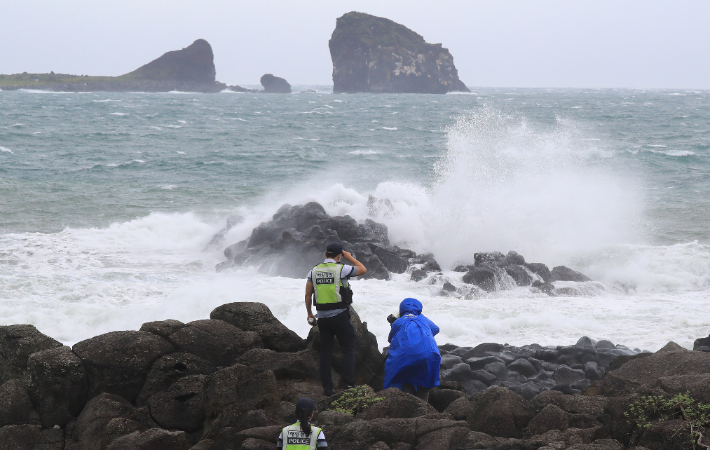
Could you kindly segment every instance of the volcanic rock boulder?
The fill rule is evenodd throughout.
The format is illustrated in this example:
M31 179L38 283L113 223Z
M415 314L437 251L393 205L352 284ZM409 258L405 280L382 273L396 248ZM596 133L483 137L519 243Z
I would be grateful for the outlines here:
M41 426L37 425L10 425L0 428L0 448L4 449L21 450L64 450L64 435L63 430L54 428L43 430Z
M197 355L213 364L220 366L227 366L235 363L239 356L250 349L264 346L259 336L256 332L242 330L222 320L209 319L190 322L184 327L169 336L169 340L180 351Z
M666 388L669 392L676 393L681 389L689 390L691 397L710 399L710 387L701 381L710 373L710 353L691 351L685 349L670 341L666 346L657 352L648 356L632 358L614 370L609 370L603 380L595 383L594 392L610 396L616 396L640 393L657 386Z
M104 334L79 342L73 346L74 353L81 358L87 374L89 383L88 399L104 392L119 395L133 404L144 383L149 370L153 363L162 356L175 350L173 346L163 338L147 332L137 331L119 331Z
M204 385L207 377L203 375L195 375L182 378L174 383L166 390L151 397L148 402L152 418L163 428L174 430L182 430L188 432L194 432L201 429L205 419L204 394Z
M39 351L63 346L61 343L41 333L32 325L26 325L16 325L0 326L0 383L13 379L22 379L26 373L26 368L28 359L31 354Z
M211 312L210 318L224 321L242 330L257 332L263 343L265 348L281 352L295 352L305 348L305 341L275 318L268 307L262 303L252 302L237 302L222 305Z
M108 446L106 450L168 450L188 450L188 444L184 432L180 431L171 431L155 428L143 432L137 431L130 434L117 438Z
M275 76L271 74L266 74L261 77L260 82L264 88L264 93L276 93L287 94L291 93L291 86L285 79Z
M205 39L198 39L189 46L181 50L169 51L158 58L123 76L125 78L137 81L143 80L160 81L166 80L207 84L214 84L216 74L213 51L210 44Z
M32 404L23 384L18 380L10 380L0 386L0 426L10 425L33 424L39 424L39 415L35 410Z
M418 34L404 26L387 19L357 12L350 12L337 19L335 29L329 42L333 68L334 93L353 93L362 92L385 93L423 93L442 94L453 91L470 91L459 78L450 52L440 44L429 44Z
M518 438L522 436L522 431L532 419L534 415L528 402L519 395L506 388L493 387L471 397L470 399L462 398L453 402L445 411L452 414L454 418L466 420L471 430L485 433L494 436L513 438Z
M62 346L37 352L30 355L27 366L30 377L28 391L34 405L41 417L42 427L49 428L58 425L63 427L68 422L79 415L86 401L88 390L88 379L82 362L77 355L73 353L69 347Z
M83 450L104 449L114 440L118 437L158 426L152 420L146 408L135 409L128 401L121 397L112 394L102 393L91 399L86 405L76 421L71 424L71 432L67 432L67 450Z
M178 352L161 357L154 363L149 372L145 382L136 402L137 407L145 405L148 399L154 395L169 388L172 384L185 377L196 375L210 375L218 369L215 365L203 359L189 353Z

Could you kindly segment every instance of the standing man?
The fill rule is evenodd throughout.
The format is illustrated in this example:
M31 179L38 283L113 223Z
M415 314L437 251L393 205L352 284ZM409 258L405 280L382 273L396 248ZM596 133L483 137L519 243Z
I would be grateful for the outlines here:
M306 286L305 301L309 323L314 324L316 317L312 314L311 304L315 305L317 313L317 324L319 328L321 343L319 371L325 395L329 396L333 394L333 384L331 374L333 338L337 336L343 355L343 381L348 388L355 386L354 378L355 364L355 331L350 320L349 306L352 302L352 292L349 287L348 278L355 276L361 276L366 273L367 269L348 252L344 251L340 243L327 244L324 262L315 266L308 274ZM339 263L343 258L353 265Z

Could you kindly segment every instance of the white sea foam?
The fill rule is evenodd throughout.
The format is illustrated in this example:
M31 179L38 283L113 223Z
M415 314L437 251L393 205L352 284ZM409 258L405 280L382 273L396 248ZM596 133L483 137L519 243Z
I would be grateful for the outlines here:
M648 150L652 153L658 154L662 154L668 156L677 156L675 157L690 156L695 155L695 152L683 150L670 150L666 151L652 150Z
M109 113L109 115L124 116L128 115L130 114L126 113L115 112L113 113Z
M374 150L356 150L349 152L349 154L356 155L371 155L380 154L381 152Z
M391 131L395 131L399 129L396 127L382 127L382 129Z
M1 146L0 147L0 152L5 152L9 153L14 154L14 153L11 149Z

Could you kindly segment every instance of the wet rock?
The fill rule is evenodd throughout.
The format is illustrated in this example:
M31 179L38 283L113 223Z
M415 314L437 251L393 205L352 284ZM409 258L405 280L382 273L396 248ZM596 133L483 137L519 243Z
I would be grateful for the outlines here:
M222 413L230 413L238 415L241 413L271 405L277 405L280 401L276 379L273 372L256 370L240 364L236 364L227 368L220 370L209 376L205 384L205 398L204 396L206 419L205 425L210 426L215 419Z
M642 354L630 359L618 368L610 366L605 377L599 387L600 392L608 396L613 395L622 395L640 392L654 385L659 378L681 376L698 375L710 372L710 354L704 352L690 351L683 348L672 342L654 354L647 355Z
M443 284L442 291L449 292L454 292L456 291L456 287L448 281Z
M506 380L509 374L505 364L498 362L488 363L485 367L484 365L484 370L492 374L499 380Z
M162 428L182 430L188 432L193 432L201 429L205 419L204 394L204 385L207 377L203 375L194 375L181 378L167 389L149 398L148 403L152 417Z
M456 364L464 363L461 357L451 354L442 354L441 359L441 370L452 368Z
M250 349L262 347L263 345L259 336L256 332L244 331L222 320L208 319L210 320L200 320L188 323L187 326L170 335L169 339L175 346L177 350L197 355L218 366L227 366L235 363L240 356Z
M43 430L41 426L37 425L8 425L0 428L0 448L11 450L64 450L64 435L63 430L54 428Z
M257 332L263 343L265 348L281 352L295 352L304 349L306 345L305 341L275 318L268 307L262 303L252 302L237 302L222 305L210 313L210 319L222 320L242 330Z
M419 269L414 269L411 274L411 280L417 282L427 277L427 273L425 270Z
M390 274L385 265L368 245L373 244L394 251L386 237L386 226L369 221L359 223L349 216L329 216L320 204L312 202L301 206L283 205L273 216L271 221L263 223L254 229L248 239L225 248L225 255L229 260L229 265L254 265L267 272L297 278L303 278L313 266L323 260L324 250L329 243L339 242L368 268L364 278L389 279Z
M137 431L127 435L115 439L105 450L188 450L188 445L185 434L183 431L171 431L154 428L143 432Z
M24 379L26 372L27 360L31 354L39 351L62 346L62 344L52 338L41 333L32 325L9 325L5 326L0 326L0 383L13 379Z
M435 414L437 411L433 406L415 396L405 393L398 389L394 388L390 388L383 391L378 392L377 396L384 399L377 402L362 412L357 415L358 419L368 420L380 418L410 418L424 416L428 414Z
M600 379L603 377L604 371L595 361L590 361L584 364L584 373L586 378L592 381L595 381Z
M488 364L496 362L505 364L502 359L495 356L484 356L482 357L473 357L466 359L466 363L470 366L472 370L482 369Z
M149 322L142 325L139 331L143 331L152 333L159 336L167 339L170 335L185 327L186 325L180 321L169 319L169 320Z
M467 395L465 393L457 390L450 389L432 388L429 394L429 403L439 412L444 412L452 402Z
M532 419L528 425L528 431L533 435L539 435L551 430L565 431L568 427L569 419L569 414L554 404L548 404Z
M505 269L506 273L515 281L518 286L528 286L532 284L533 280L532 278L522 265L513 265L511 266L506 266Z
M40 423L40 416L34 408L23 384L18 380L9 380L0 386L0 426L30 424L35 425Z
M537 374L538 370L527 360L522 358L518 358L507 366L508 370L513 370L526 377L532 376Z
M190 353L176 352L159 358L152 366L146 378L146 381L136 401L136 406L143 406L151 396L169 388L172 384L184 377L196 375L210 375L216 371L217 367L211 363Z
M41 416L41 423L44 428L50 428L56 425L63 427L71 420L77 417L83 408L88 394L88 379L82 362L77 355L73 353L69 347L63 346L40 351L30 355L27 364L27 370L29 375L28 392L34 406Z
M131 402L135 401L145 381L148 372L154 361L160 357L175 350L173 346L163 338L147 332L135 331L121 331L108 333L79 342L73 346L73 351L82 361L88 377L89 385L88 398L92 398L103 392L119 395Z
M497 379L496 375L493 374L487 371L482 369L472 371L472 378L481 382L488 386L492 385Z
M554 379L557 384L569 385L577 381L584 379L585 375L583 371L579 370L573 369L565 365L560 365L555 372Z
M579 272L577 272L564 266L558 266L554 267L550 273L550 282L559 281L569 281L582 282L591 281L591 279Z
M239 362L253 369L260 370L272 370L277 380L283 379L290 380L319 380L319 353L313 350L307 350L297 353L278 353L272 350L264 349L252 349L246 353L240 358Z
M526 401L519 395L506 388L498 387L492 387L483 392L473 395L470 401L475 407L468 411L465 418L471 430L485 433L494 436L513 438L520 438L522 434L522 429L526 427L533 417L532 410Z
M462 281L465 283L475 285L488 292L493 292L496 288L496 275L494 269L487 267L476 267L463 276Z
M105 448L116 438L136 431L157 426L149 417L148 412L135 409L128 401L121 397L106 393L101 393L89 401L86 405L73 426L71 432L67 431L67 449L86 450L101 449Z
M524 266L529 269L529 270L542 278L542 282L546 284L551 281L551 273L549 269L545 264L541 263L528 263Z

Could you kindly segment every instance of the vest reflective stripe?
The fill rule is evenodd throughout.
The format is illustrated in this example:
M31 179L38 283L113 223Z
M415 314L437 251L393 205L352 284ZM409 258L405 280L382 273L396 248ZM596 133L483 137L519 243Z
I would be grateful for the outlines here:
M343 281L341 278L342 264L334 263L324 263L316 265L312 270L311 278L314 288L314 293L315 297L314 302L317 310L344 308L348 306L343 303L340 293L340 286L347 286L347 280Z
M301 429L300 423L296 423L283 429L282 432L283 450L316 450L318 437L320 433L321 429L317 427L311 426L311 435L307 436Z

